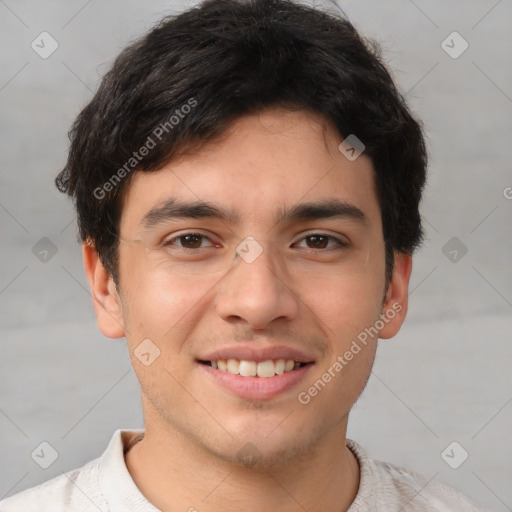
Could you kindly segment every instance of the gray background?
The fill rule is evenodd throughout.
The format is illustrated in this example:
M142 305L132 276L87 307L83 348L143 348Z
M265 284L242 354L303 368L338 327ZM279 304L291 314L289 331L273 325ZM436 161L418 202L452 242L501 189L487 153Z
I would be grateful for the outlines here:
M512 70L510 64L512 4L511 0L447 1L396 0L384 2L351 0L339 3L361 32L382 42L385 58L415 112L424 120L431 151L429 186L422 207L427 233L426 244L414 260L409 318L397 338L381 341L372 379L352 413L348 436L362 444L375 457L408 467L459 489L484 506L496 511L512 510L512 388L510 322L512 303L511 254L512 186L511 170ZM119 51L165 14L181 11L184 3L157 1L30 1L0 0L0 147L1 169L0 216L2 228L0 294L2 331L0 385L0 499L79 466L101 454L115 429L143 427L139 391L123 340L108 340L98 332L76 236L72 204L53 187L53 178L66 161L67 129L97 88L99 80ZM45 471L32 460L31 452L44 440L57 449L59 458ZM48 59L42 59L30 46L42 31L48 31L60 45ZM444 51L440 43L455 30L470 44L467 50L455 60ZM440 454L454 440L470 454L458 469L451 469ZM58 252L43 263L31 251L44 236L51 240ZM447 39L454 52L460 48L460 41ZM460 460L461 448L456 447L450 460ZM457 245L442 249L453 236Z

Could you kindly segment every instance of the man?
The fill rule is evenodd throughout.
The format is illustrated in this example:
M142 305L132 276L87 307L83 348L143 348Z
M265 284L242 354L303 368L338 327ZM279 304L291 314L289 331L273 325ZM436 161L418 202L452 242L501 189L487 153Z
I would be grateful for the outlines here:
M72 127L68 163L55 182L75 200L86 271L101 332L111 338L125 337L142 393L145 431L117 430L104 455L84 466L3 501L0 510L7 512L96 510L115 511L318 511L477 511L461 493L402 468L372 460L356 442L345 439L349 413L369 378L379 339L396 335L406 317L412 254L423 238L418 207L424 185L427 159L421 127L410 113L373 46L361 39L349 21L287 0L210 0L175 17L169 17L121 53Z

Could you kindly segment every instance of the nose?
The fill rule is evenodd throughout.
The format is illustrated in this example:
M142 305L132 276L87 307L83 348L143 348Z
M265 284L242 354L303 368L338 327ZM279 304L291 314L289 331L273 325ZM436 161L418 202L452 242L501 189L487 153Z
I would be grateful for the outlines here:
M293 284L283 271L279 262L272 252L270 246L263 246L263 250L254 261L249 262L237 255L230 270L220 283L215 301L217 312L221 318L229 322L246 322L248 326L255 330L265 328L275 320L290 321L298 315L301 300L292 288Z

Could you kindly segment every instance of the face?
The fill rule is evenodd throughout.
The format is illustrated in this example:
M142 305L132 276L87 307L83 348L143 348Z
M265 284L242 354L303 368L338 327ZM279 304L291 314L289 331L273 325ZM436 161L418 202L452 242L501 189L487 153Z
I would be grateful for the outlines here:
M395 335L406 312L410 257L398 256L392 283L386 288L384 240L371 160L363 154L351 162L338 149L341 139L321 117L308 113L272 109L238 119L222 138L154 172L135 174L125 195L120 230L120 279L118 295L92 248L84 248L87 274L94 292L99 327L107 337L126 336L134 369L141 386L146 429L179 436L215 457L242 463L252 456L251 462L269 466L293 459L335 435L344 435L349 411L367 382L374 358L378 335L369 336L365 329L378 328L381 338ZM191 203L209 203L192 209L186 207Z

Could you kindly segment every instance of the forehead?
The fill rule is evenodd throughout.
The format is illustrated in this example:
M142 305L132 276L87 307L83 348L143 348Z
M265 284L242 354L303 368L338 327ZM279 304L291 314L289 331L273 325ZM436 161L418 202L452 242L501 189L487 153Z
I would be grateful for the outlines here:
M272 223L283 211L303 202L336 199L361 209L368 218L380 217L374 183L373 167L370 159L363 154L352 162L337 148L343 139L323 117L304 111L291 112L280 109L269 110L237 119L222 136L205 144L194 154L185 155L169 163L157 171L135 173L125 194L121 223L121 233L142 228L144 218L150 210L174 197L187 202L207 202L221 205L233 212L240 223Z

